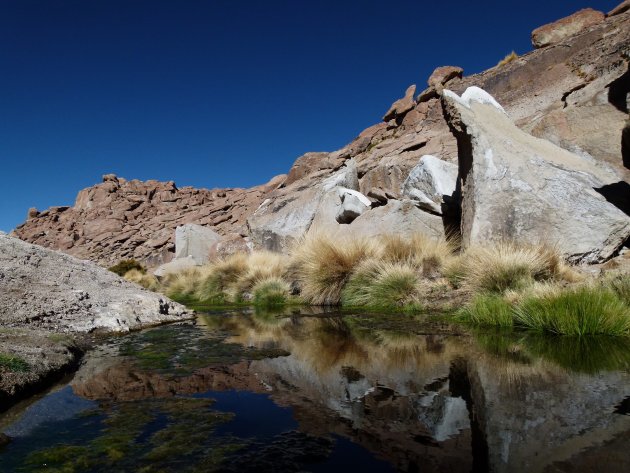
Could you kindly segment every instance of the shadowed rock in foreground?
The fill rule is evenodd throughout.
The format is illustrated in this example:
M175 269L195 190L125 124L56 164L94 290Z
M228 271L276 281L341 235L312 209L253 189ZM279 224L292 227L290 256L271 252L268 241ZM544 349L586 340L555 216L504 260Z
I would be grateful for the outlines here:
M27 243L4 234L0 234L0 326L25 326L41 328L56 332L90 332L94 331L123 332L156 324L181 320L188 315L185 307L124 280L113 273L93 263Z

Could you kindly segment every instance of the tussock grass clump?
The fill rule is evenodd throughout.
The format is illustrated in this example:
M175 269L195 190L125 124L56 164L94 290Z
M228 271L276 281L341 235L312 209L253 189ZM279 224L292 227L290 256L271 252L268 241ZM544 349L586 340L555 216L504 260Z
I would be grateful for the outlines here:
M133 269L126 272L124 276L125 280L138 284L143 287L150 290L155 291L159 289L160 285L156 277L151 274L144 273L137 269Z
M197 289L202 277L202 270L199 268L187 268L180 271L167 274L162 281L162 292L171 298L176 299L193 295Z
M513 50L512 52L503 58L497 65L499 67L503 66L515 60L519 57L517 53Z
M288 283L280 278L274 277L264 278L255 283L252 290L253 294L253 301L256 306L272 307L286 304L290 296L290 287Z
M615 274L605 279L603 285L616 293L619 298L623 301L630 306L630 274Z
M274 278L280 280L285 277L289 266L289 258L281 254L268 251L259 251L251 254L246 261L246 268L237 278L233 285L226 290L233 300L242 300L252 297L254 286L259 282L267 279Z
M422 234L415 234L409 237L405 237L400 235L390 234L381 236L378 240L379 256L383 261L392 262L398 262L412 264L422 269L422 275L425 277L435 277L440 275L444 266L454 258L455 248L455 244L450 240L432 238Z
M514 310L514 318L517 325L534 331L573 336L594 335L612 335L619 336L630 335L630 309L613 291L599 287L582 286L582 287L566 289L558 293L540 297L529 297L522 301Z
M453 272L459 272L464 286L474 292L492 292L501 293L510 289L517 290L522 289L535 281L544 281L562 278L570 273L559 253L554 248L547 246L519 245L509 242L504 242L492 247L477 247L469 249L462 257L460 262L461 267L454 269Z
M293 253L294 263L297 275L302 291L302 298L309 303L317 305L339 305L342 290L353 271L361 262L377 255L377 244L374 239L369 240L361 238L353 239L340 239L336 240L322 235L312 235L305 238L299 243Z
M378 308L412 308L419 305L421 284L417 269L409 263L401 262L389 262L376 259L371 259L365 261L356 268L342 292L341 300L343 306L364 306Z
M481 294L474 297L472 301L457 314L457 319L464 322L480 326L513 327L513 309L511 304L502 296L495 294Z
M200 301L218 304L222 304L229 301L229 291L245 273L248 268L248 255L241 253L235 253L233 255L217 260L204 268L204 274L194 290L194 294Z

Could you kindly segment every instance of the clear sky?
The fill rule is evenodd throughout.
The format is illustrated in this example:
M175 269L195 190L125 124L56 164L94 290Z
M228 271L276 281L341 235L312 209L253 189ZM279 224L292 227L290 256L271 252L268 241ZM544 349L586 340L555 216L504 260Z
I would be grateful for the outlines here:
M480 2L463 1L279 0L223 1L195 0L0 0L0 158L3 192L0 201L0 230L8 231L23 221L30 206L72 205L78 190L99 182L102 174L113 173L127 178L173 180L180 186L213 187L249 187L288 170L295 158L308 151L334 151L350 141L364 128L378 122L391 103L413 82L423 88L432 69L441 65L460 65L468 75L491 67L513 50L521 54L530 50L530 31L536 27L588 6L608 12L622 0L553 0L518 3L493 0Z

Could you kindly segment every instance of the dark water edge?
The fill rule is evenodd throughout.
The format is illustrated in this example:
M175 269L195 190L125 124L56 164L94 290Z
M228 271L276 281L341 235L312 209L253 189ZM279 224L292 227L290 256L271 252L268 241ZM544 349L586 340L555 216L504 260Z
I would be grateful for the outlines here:
M408 315L302 315L293 310L289 313L238 311L200 316L196 322L164 326L112 339L88 354L73 379L20 411L10 411L0 418L0 428L15 439L0 451L0 471L138 471L142 472L199 471L347 471L352 468L364 471L603 471L609 468L630 470L630 346L626 340L603 338L573 340L509 333L452 331L442 322L428 324Z

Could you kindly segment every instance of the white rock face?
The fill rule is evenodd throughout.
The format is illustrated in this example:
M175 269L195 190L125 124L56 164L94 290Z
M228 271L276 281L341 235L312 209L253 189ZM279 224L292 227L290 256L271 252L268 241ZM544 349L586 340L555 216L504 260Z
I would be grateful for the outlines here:
M0 237L0 323L5 326L27 326L62 332L91 332L95 330L114 332L123 332L161 323L181 320L193 316L181 305L173 302L165 297L146 290L89 261L80 260L68 255L24 242L3 233Z
M407 236L419 233L436 238L443 238L445 233L443 222L441 217L424 211L418 208L412 200L389 200L387 204L370 210L358 217L349 225L342 225L344 231L356 236L363 236L367 237L388 234L397 234Z
M461 228L463 245L486 244L507 239L528 243L546 242L557 245L570 260L577 262L600 262L610 257L630 236L630 217L606 200L596 189L619 181L619 177L607 167L588 158L571 153L547 141L533 137L517 128L493 99L478 88L459 96L445 91L443 98L450 125L455 129L458 140L460 177L462 184L462 213Z
M336 223L335 217L339 204L338 187L354 190L358 190L358 175L355 160L349 159L345 165L334 174L320 183L315 184L311 187L297 188L291 192L276 198L266 199L248 220L248 225L254 247L268 249L274 251L284 251L295 241L307 233L316 221ZM297 186L299 182L291 185Z
M359 192L347 188L339 187L337 189L337 193L340 200L340 205L336 214L335 219L339 224L348 224L366 211L370 209L371 205L371 201L365 196Z
M176 248L175 255L175 259L192 257L196 264L201 265L208 261L211 248L219 242L222 237L216 232L208 227L195 224L186 224L177 227L175 233Z
M458 168L456 164L449 163L431 155L426 155L421 157L419 163L411 171L408 177L403 184L401 191L403 196L416 202L420 207L442 215L442 205L446 201L443 199L453 196L456 189L456 184L458 172Z

